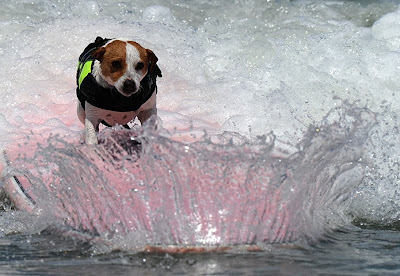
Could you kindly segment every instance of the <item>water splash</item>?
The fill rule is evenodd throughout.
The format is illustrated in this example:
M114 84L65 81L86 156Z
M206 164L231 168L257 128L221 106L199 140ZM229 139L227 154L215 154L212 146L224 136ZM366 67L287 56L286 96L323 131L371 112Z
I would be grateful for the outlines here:
M151 245L206 246L259 245L270 243L285 243L317 240L326 232L348 222L350 218L345 215L351 193L362 181L365 167L363 147L374 120L374 114L367 110L353 107L342 107L331 111L321 123L310 127L300 143L296 154L290 155L278 151L272 134L256 142L247 142L236 134L227 134L188 144L172 140L149 127L143 130L105 129L100 136L101 145L94 147L68 142L57 136L51 137L42 145L38 145L31 155L27 154L13 163L14 168L30 180L31 185L28 191L37 203L38 216L51 217L52 224L68 226L104 241L118 241L131 250Z
M368 166L363 183L353 194L351 202L350 211L355 218L359 225L364 226L399 230L400 213L399 209L400 205L400 180L399 169L400 161L399 157L400 151L399 121L398 112L394 111L390 103L385 103L383 108L385 111L381 114L377 114L377 122L371 130L369 139L366 144L366 149L369 158L373 160L373 166Z

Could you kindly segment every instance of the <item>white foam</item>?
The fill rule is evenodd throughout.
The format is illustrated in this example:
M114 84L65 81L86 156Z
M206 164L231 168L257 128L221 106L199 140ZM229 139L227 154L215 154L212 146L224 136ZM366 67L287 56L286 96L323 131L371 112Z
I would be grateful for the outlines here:
M372 30L373 36L377 39L385 41L388 48L393 51L397 51L400 50L400 9L395 12L384 15L380 20L373 25Z
M169 22L173 20L173 17L169 8L162 6L157 5L155 6L151 6L147 8L143 11L142 18L145 21L166 22Z

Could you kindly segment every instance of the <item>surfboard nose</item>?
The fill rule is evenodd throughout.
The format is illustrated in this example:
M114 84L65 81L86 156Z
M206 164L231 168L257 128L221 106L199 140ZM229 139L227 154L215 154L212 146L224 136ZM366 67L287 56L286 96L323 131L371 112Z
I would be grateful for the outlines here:
M11 164L8 158L5 150L2 150L0 158L0 172L1 178L0 178L3 183L3 189L6 194L17 209L26 211L33 214L35 207L35 202L26 191L24 187L29 187L30 185L24 182L30 181L24 177L18 177L14 175L8 175L6 172L6 168Z

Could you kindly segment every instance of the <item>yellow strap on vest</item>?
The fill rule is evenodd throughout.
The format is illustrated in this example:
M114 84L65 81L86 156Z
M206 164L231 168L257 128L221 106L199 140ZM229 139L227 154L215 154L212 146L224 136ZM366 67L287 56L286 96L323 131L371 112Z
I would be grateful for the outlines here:
M81 84L86 76L90 73L91 73L92 66L93 60L89 60L89 61L84 62L86 63L79 62L78 67L79 72L80 70L80 75L78 81L78 86L80 89Z

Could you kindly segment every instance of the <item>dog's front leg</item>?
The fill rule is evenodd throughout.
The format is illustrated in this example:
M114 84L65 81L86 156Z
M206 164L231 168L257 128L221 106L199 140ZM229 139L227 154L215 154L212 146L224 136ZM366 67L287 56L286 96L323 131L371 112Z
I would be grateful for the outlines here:
M88 145L93 145L98 144L97 136L96 134L98 130L98 125L95 126L90 120L86 118L85 121L85 143Z
M154 115L157 116L157 108L154 106L153 108L146 110L141 111L137 116L142 125L152 116Z

